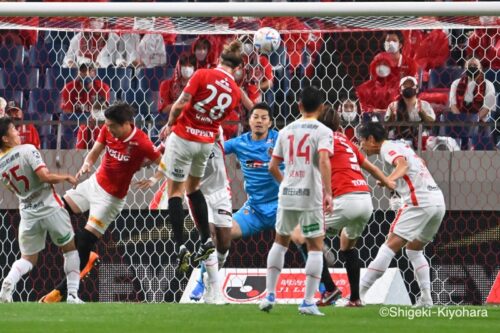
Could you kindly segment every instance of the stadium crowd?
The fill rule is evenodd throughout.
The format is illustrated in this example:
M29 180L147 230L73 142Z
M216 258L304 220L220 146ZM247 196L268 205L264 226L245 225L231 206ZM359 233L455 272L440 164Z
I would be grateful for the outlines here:
M491 150L500 143L496 91L498 68L497 29L480 29L459 32L436 30L387 31L383 35L367 32L360 35L370 41L359 62L349 41L355 38L353 34L343 33L331 34L312 32L282 34L282 44L276 52L269 54L257 54L253 47L251 36L238 36L244 44L244 69L235 73L235 79L254 103L265 101L273 107L276 127L281 127L297 116L294 98L301 85L311 82L328 89L327 79L320 75L339 76L342 67L347 73L341 82L329 83L337 94L328 93L328 101L342 109L345 102L353 106L355 114L342 116L344 128L353 138L355 126L364 121L399 122L414 122L416 126L391 126L390 137L405 140L425 149L428 136L452 137L461 149ZM61 148L90 149L98 134L103 119L98 117L103 106L121 100L132 104L138 111L136 119L143 124L154 121L150 134L155 141L160 124L166 120L170 107L195 71L200 68L214 68L224 42L235 37L230 35L202 35L195 38L173 34L147 32L156 27L164 27L169 24L168 18L126 18L110 21L100 18L88 18L73 22L86 30L81 32L18 30L0 30L0 97L24 112L24 121L39 121L33 129L40 133L40 146L47 149L55 148L55 127L42 122L52 120L62 120L64 125ZM226 140L248 129L248 110L241 106L229 116L224 125ZM265 18L243 23L254 28L269 26L279 29L296 28L305 30L312 28L295 18ZM243 22L239 19L228 18L216 23L236 27ZM419 122L425 123L421 143L417 142ZM436 122L450 122L454 126L431 126ZM328 60L337 62L333 73L327 64ZM491 24L492 18L480 17L480 23ZM335 52L341 53L338 59L324 57ZM31 18L29 24L37 25L36 18ZM110 27L115 32L99 32ZM0 115L6 111L0 104ZM452 37L461 32L460 38ZM348 75L354 70L357 75ZM456 52L462 46L462 52Z

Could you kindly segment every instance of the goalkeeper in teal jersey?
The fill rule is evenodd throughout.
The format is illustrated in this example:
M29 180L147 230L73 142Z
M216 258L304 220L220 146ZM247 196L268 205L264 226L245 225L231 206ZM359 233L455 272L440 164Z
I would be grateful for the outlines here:
M265 230L274 230L276 219L279 185L269 172L268 167L278 135L278 131L270 130L272 123L270 107L264 103L258 103L251 109L249 123L251 131L229 140L224 145L225 155L235 154L241 166L244 178L244 185L248 198L244 205L233 215L232 240L250 236ZM284 169L283 163L280 168Z
M249 198L237 213L233 215L231 234L231 239L234 240L250 236L264 230L274 230L276 219L279 185L268 171L268 165L271 159L273 150L278 136L278 132L270 129L272 124L270 107L264 103L258 103L253 106L250 113L249 123L251 131L225 142L224 147L225 154L235 154L241 165L245 183L245 190ZM190 295L190 299L197 301L201 299L205 291L205 284L203 280L205 268L202 264L200 278ZM281 165L282 171L285 165Z

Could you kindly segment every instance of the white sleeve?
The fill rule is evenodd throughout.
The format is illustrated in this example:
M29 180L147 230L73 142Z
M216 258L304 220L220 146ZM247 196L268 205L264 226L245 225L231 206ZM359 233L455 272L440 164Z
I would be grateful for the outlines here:
M116 62L115 61L117 57L118 53L118 49L119 39L118 34L110 33L104 47L100 52L97 58L97 62L99 67L106 68L110 66L114 66Z
M160 35L156 35L155 42L156 49L155 52L155 58L158 58L158 62L154 65L157 66L162 66L166 65L166 49L164 44L163 37Z
M449 106L456 105L457 103L456 96L456 92L458 85L460 79L456 79L452 84L450 88L449 97Z
M385 141L382 146L380 151L380 155L384 162L388 164L393 165L394 160L399 157L404 157L404 156L400 151L396 144L395 144L390 141Z
M43 160L39 151L32 145L26 145L26 147L24 151L24 158L26 161L31 167L35 172L42 167L46 166Z
M436 116L434 111L431 105L431 104L426 101L422 101L422 109L424 112L426 114L432 118L434 122L436 120Z
M138 47L140 43L140 36L137 34L125 34L122 39L123 43L124 43L125 57L126 60L128 65L131 65L139 56L137 52Z
M495 109L496 103L496 97L495 90L494 86L492 82L488 80L485 80L486 87L484 100L483 107L487 108L490 112Z
M278 135L275 146L273 150L272 157L275 157L282 160L284 159L282 139L282 133L284 132L280 132Z
M318 152L321 151L328 151L329 155L333 155L333 131L325 126L322 126L318 132L316 133L319 137L318 144Z
M77 60L78 53L79 51L80 41L82 34L78 33L71 39L69 47L64 57L62 67L69 67L69 61L73 61L76 62Z

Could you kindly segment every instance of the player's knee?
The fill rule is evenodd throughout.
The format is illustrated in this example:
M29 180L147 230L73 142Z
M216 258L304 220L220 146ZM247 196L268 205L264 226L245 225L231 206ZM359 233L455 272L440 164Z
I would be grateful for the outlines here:
M62 197L62 200L64 204L64 208L67 210L70 215L73 215L77 213L72 209L72 208L65 198L66 197Z

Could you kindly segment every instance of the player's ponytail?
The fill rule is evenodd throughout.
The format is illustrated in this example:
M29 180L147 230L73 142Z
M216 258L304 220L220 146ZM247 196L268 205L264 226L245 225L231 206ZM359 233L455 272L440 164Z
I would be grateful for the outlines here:
M230 43L225 45L223 50L221 54L221 64L228 66L234 69L239 66L242 62L242 55L241 57L242 49L242 42L236 39Z

